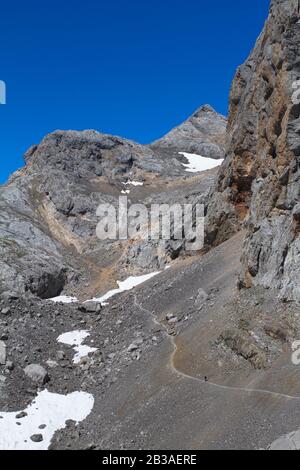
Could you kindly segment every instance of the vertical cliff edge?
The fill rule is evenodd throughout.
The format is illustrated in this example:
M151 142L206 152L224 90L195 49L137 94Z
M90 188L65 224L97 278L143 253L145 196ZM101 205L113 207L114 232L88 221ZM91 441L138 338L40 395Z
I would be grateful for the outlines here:
M241 286L261 285L265 287L279 288L282 298L300 300L300 242L299 238L300 222L299 185L300 143L300 81L300 58L299 54L300 42L299 2L294 0L272 0L269 17L252 53L246 62L238 68L231 90L228 129L227 156L221 169L211 197L207 215L207 240L209 244L217 244L225 240L242 227L246 229L242 258Z

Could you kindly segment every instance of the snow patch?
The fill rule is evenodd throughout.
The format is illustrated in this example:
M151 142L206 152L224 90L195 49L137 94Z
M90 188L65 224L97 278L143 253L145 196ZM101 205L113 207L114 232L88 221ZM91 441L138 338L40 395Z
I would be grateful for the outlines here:
M159 272L155 272L148 274L140 276L132 276L123 281L117 281L117 283L119 287L108 292L103 296L99 298L94 298L90 300L94 302L99 302L103 305L108 305L107 300L118 294L123 292L128 291L141 284L149 280L153 277L161 273Z
M15 418L20 412L0 412L0 450L47 450L56 431L66 428L66 420L74 420L77 424L87 418L94 406L94 397L86 392L76 392L66 395L62 395L51 393L44 389L27 408L23 410L28 415L19 419ZM44 439L40 442L33 442L29 437L41 434ZM41 430L40 426L44 427Z
M145 184L142 182L133 181L129 181L127 182L122 184L127 185L138 186L142 186Z
M268 449L269 450L279 451L284 450L300 450L300 432L299 430L283 436L279 438L272 443Z
M73 363L78 364L82 358L88 356L89 353L95 352L98 348L93 348L82 344L86 338L90 336L89 332L85 330L75 330L75 331L64 333L57 338L57 342L72 346L76 353L73 359Z
M49 299L51 301L55 303L66 303L64 304L74 303L78 302L78 299L76 297L72 297L64 295L63 295Z
M179 154L184 156L189 162L188 164L181 163L185 167L187 172L195 173L205 171L219 166L223 163L224 159L217 159L219 160L208 158L206 158L199 155L187 153L185 152L179 152Z

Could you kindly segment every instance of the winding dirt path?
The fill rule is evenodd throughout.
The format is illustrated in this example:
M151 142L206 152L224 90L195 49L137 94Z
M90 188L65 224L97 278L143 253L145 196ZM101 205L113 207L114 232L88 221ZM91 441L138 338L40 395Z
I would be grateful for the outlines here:
M157 326L162 327L170 341L172 345L173 349L169 359L169 365L173 373L185 379L195 381L204 385L213 387L217 388L221 390L237 391L250 394L255 394L253 393L279 398L290 400L300 400L300 396L294 396L268 390L260 389L255 389L222 385L196 377L187 374L178 369L175 365L175 357L178 351L178 348L176 342L175 337L168 334L166 327L164 323L159 321L154 313L147 309L142 306L138 301L136 294L134 297L134 304L138 309L151 316L152 320Z

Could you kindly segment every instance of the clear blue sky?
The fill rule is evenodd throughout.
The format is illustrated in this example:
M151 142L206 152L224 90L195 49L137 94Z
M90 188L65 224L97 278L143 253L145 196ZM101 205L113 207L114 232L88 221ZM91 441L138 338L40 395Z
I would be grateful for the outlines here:
M66 0L22 1L1 3L0 53L0 80L7 82L7 105L0 107L0 183L4 182L12 171L23 165L23 154L29 146L40 141L44 135L56 129L95 129L147 143L159 137L186 118L202 104L209 103L222 113L227 114L229 89L236 67L246 59L267 17L269 0L131 0Z

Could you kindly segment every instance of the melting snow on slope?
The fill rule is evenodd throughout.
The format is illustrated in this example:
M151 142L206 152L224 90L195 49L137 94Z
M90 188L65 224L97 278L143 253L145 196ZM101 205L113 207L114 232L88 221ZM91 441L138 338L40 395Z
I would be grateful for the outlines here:
M78 299L76 297L72 297L64 295L63 295L49 299L51 301L55 303L63 303L67 304L70 303L74 303L78 302Z
M106 301L116 295L125 291L128 291L141 284L149 280L153 277L159 274L161 272L154 272L152 273L140 276L132 276L128 278L124 281L117 281L117 283L119 287L118 289L114 289L108 292L103 296L99 298L95 298L91 301L103 303L101 304L103 305L109 305Z
M129 181L125 183L122 184L127 185L138 186L142 186L145 184L142 182L133 181Z
M72 346L76 353L73 359L73 363L78 364L82 358L88 356L89 353L95 352L98 348L93 348L82 344L86 338L90 336L89 332L85 330L75 330L75 331L64 333L57 338L57 342Z
M269 450L279 451L280 450L300 450L300 430L293 432L283 436L274 441L268 449Z
M195 173L205 171L219 166L223 163L223 159L217 159L206 158L199 155L187 153L185 152L179 152L179 154L184 156L189 162L190 163L186 164L182 163L183 166L187 168L186 171L189 172Z
M51 393L45 390L39 393L35 399L24 411L28 415L19 419L15 418L20 412L0 412L0 450L47 450L56 431L65 428L67 420L74 420L77 424L82 421L89 415L93 408L94 404L94 400L93 396L85 392L75 392L68 395L61 395ZM40 442L33 442L29 437L42 434L43 440Z

